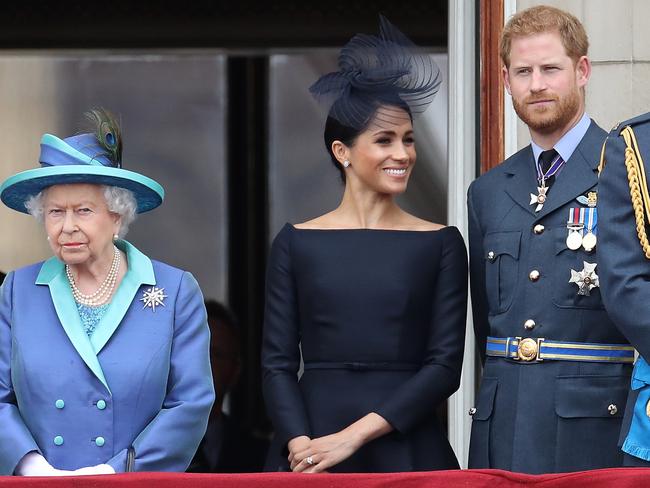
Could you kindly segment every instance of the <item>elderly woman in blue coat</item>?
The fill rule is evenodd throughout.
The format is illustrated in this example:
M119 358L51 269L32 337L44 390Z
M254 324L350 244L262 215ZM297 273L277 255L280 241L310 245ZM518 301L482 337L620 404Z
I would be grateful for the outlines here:
M53 258L9 273L0 292L0 475L32 475L43 476L110 473L129 471L185 471L205 431L214 396L209 359L209 332L200 288L191 274L150 259L123 238L136 214L151 210L161 204L165 192L159 184L143 175L122 169L120 129L108 113L99 109L89 113L97 132L61 139L46 133L41 140L40 168L16 174L0 186L1 202L15 210L31 214L43 222Z

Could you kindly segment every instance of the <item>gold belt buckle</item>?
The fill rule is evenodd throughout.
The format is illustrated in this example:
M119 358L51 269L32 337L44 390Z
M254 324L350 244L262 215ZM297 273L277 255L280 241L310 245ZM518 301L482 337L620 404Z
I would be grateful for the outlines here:
M540 354L541 344L544 340L543 338L539 338L536 340L531 338L527 338L515 337L518 341L517 350L517 359L525 362L538 361L542 361L542 358L540 358Z

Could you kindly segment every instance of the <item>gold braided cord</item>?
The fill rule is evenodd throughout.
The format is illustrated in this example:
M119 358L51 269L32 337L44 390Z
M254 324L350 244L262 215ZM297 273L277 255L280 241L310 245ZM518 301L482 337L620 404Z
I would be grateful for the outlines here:
M599 177L606 164L605 155L606 144L608 139L608 136L603 143L601 150L600 159L600 161L597 169L598 173Z
M633 152L636 168L638 172L640 189L643 198L643 202L647 220L650 224L650 194L648 189L646 176L644 167L644 163L640 153L636 137L631 127L625 127L625 134L623 134L627 147L631 148ZM627 153L627 148L626 149L626 155Z
M650 223L650 196L648 190L646 176L642 158L639 151L635 135L631 127L626 126L621 133L626 143L625 156L625 160L632 204L634 212L638 238L646 258L650 260L650 243L646 231L646 219Z

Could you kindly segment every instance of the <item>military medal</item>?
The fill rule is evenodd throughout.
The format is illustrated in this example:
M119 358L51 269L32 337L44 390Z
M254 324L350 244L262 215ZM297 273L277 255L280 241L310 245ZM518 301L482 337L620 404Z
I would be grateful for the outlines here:
M585 251L589 252L593 251L596 246L597 242L597 238L595 232L596 227L597 223L597 208L589 208L585 209L586 213L585 224L586 222L587 233L583 237L582 241L582 245Z
M559 154L558 154L552 162L548 170L544 173L542 170L539 159L536 163L537 177L540 184L537 188L538 192L537 195L530 193L530 205L536 205L535 212L539 212L542 208L547 198L547 193L549 189L546 185L546 180L553 176L561 169L564 164L564 161Z
M581 233L583 226L576 226L574 227L569 227L569 233L566 240L566 244L568 249L573 250L577 250L581 247L583 240Z
M567 223L568 234L566 240L567 248L574 251L578 250L583 244L584 214L584 209L578 208L569 208L569 215Z
M591 291L595 288L599 287L599 278L595 271L597 264L585 262L583 260L583 269L580 271L571 270L571 277L568 283L575 283L578 287L578 295L586 296L590 296Z
M585 250L585 251L589 252L593 251L596 246L597 242L597 238L595 234L593 232L589 231L582 239L582 245Z
M534 205L537 204L537 207L535 209L535 213L541 210L546 200L546 195L548 188L544 186L544 181L542 181L542 187L537 187L538 193L537 195L530 193L531 200L530 201L530 205Z

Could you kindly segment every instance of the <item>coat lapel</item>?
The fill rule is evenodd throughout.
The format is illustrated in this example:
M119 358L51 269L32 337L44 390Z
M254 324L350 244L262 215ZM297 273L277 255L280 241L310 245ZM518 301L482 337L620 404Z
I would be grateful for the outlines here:
M135 299L140 286L144 284L155 285L156 281L151 260L132 245L126 241L120 241L116 244L127 254L128 270L114 296L108 309L98 325L90 340L94 353L98 354L110 339Z
M95 376L99 379L109 392L111 392L96 354L87 335L84 330L69 284L65 275L65 269L62 262L54 257L44 263L35 284L49 286L50 294L59 320L66 334L77 352Z
M532 149L530 145L514 155L504 168L504 173L512 178L505 184L505 190L516 203L538 218L545 216L597 185L598 176L597 171L602 144L607 133L592 121L586 133L567 162L548 193L548 197L542 209L538 212L534 211L535 205L530 205L530 193L537 194L537 180Z
M548 197L542 210L538 213L538 217L542 217L556 210L595 186L598 181L597 169L599 161L600 151L606 134L593 120L588 130L563 168L549 192Z
M520 151L508 162L508 166L504 168L504 172L510 176L510 180L505 183L505 190L513 200L532 215L537 215L534 211L535 206L530 204L531 193L537 194L537 188L536 184L537 178L534 165L534 159L531 145Z

